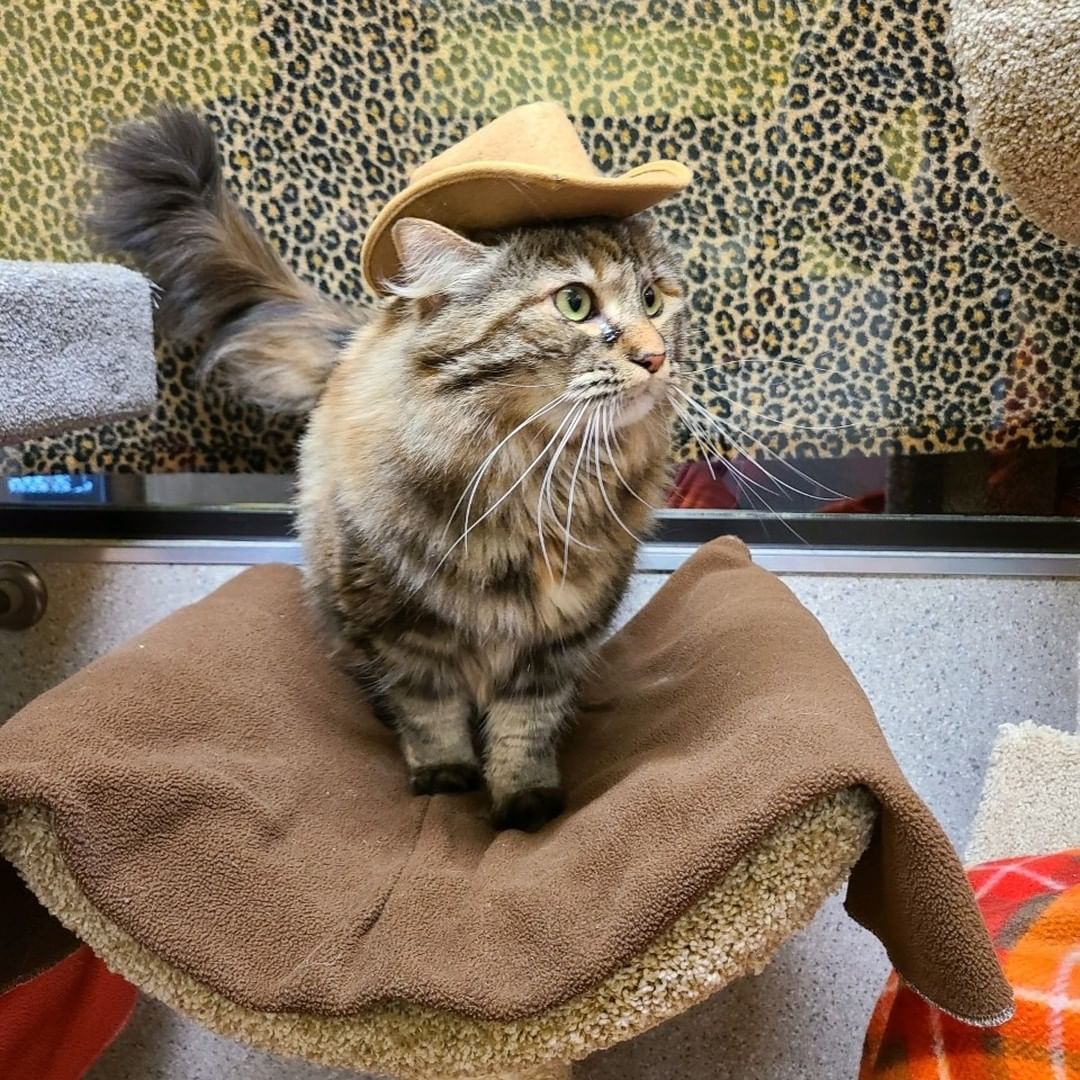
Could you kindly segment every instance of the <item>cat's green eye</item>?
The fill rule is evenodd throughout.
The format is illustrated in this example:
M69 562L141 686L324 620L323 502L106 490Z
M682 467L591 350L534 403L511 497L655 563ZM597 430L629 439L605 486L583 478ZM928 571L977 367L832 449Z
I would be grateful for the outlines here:
M586 319L593 311L593 302L591 294L585 286L577 284L570 284L558 290L554 295L554 302L557 309L565 318L573 322L580 322Z
M654 318L662 312L663 308L663 296L651 285L647 285L642 291L642 300L646 313L650 318Z

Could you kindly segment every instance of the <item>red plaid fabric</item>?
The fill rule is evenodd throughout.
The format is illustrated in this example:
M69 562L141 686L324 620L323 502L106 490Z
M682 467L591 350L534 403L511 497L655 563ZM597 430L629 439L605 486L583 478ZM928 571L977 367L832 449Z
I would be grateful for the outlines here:
M875 1009L864 1046L859 1080L1080 1080L1080 850L982 864L968 874L1017 1001L1014 1019L994 1029L977 1029L955 1021L923 1001L892 974Z

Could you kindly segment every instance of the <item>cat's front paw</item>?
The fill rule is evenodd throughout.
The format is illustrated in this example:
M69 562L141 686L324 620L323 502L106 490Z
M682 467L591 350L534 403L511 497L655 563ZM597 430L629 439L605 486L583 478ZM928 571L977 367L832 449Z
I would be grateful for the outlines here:
M410 778L410 787L414 795L459 794L479 789L483 782L482 773L476 765L469 763L455 763L442 765L419 767L412 772Z
M561 813L565 805L565 800L561 789L549 787L538 787L512 793L493 807L493 824L497 830L514 829L529 832L535 832Z

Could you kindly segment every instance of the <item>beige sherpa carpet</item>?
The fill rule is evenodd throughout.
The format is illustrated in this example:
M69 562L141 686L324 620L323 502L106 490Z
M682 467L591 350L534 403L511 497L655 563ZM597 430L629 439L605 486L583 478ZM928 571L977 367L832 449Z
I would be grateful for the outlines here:
M1028 722L1004 725L994 747L982 797L966 858L970 864L1022 855L1038 855L1080 846L1080 735Z
M951 46L972 129L1004 187L1032 220L1054 235L1075 245L1080 239L1080 0L952 0Z

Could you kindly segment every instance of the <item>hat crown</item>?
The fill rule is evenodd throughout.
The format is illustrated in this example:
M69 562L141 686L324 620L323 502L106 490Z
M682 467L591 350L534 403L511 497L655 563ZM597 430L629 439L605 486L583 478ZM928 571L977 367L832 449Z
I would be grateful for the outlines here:
M394 224L407 216L431 221L462 234L590 218L624 219L648 209L686 187L692 176L687 168L675 161L657 160L641 164L620 175L603 175L595 166L564 109L556 102L542 101L514 108L414 170L407 185L379 211L365 238L361 255L364 279L376 293L385 295L402 267L393 234Z
M509 163L532 166L567 175L592 177L600 175L581 142L571 121L561 106L553 102L538 102L516 108L499 117L434 158L415 169L410 178L410 184L415 184L434 174L459 166L486 163Z

